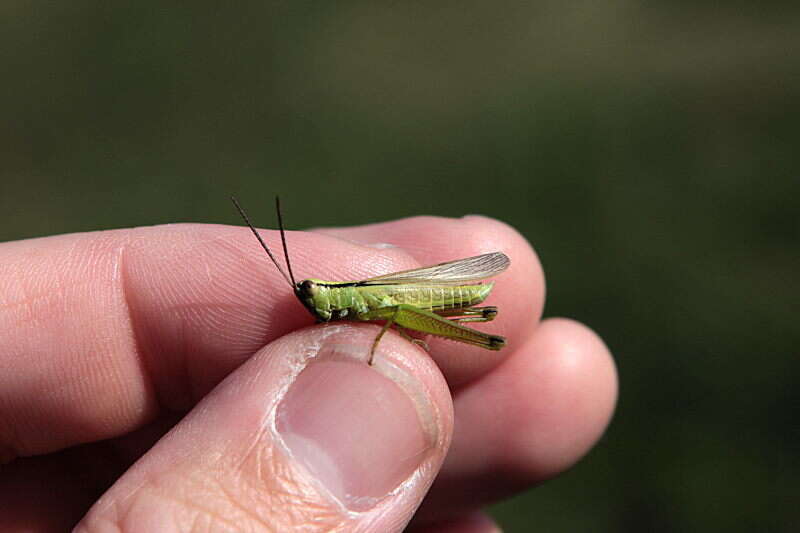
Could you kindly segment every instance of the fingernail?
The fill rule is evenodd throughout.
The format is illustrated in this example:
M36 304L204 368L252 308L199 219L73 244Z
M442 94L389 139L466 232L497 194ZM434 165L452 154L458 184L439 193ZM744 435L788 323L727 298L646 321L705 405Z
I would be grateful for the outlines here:
M418 409L433 409L414 401L403 387L382 373L360 361L336 359L314 361L301 372L288 390L277 411L277 428L291 456L299 463L348 509L359 511L371 508L419 468L434 440L422 423Z

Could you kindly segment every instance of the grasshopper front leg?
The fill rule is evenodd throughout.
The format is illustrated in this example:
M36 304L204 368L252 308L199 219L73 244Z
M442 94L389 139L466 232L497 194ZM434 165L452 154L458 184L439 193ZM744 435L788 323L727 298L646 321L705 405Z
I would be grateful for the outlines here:
M375 338L371 347L368 361L368 365L372 367L375 351L380 340L385 333L391 326L394 323L399 312L399 306L393 306L395 307L384 308L389 311L386 321L381 330ZM370 321L375 319L366 319Z

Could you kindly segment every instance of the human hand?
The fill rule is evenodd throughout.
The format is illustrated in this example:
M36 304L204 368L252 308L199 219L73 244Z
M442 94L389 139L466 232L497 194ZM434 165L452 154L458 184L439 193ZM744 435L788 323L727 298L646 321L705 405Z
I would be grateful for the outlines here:
M0 410L0 531L61 531L81 520L78 531L242 531L400 531L423 503L408 529L416 531L486 532L495 528L479 508L558 474L583 456L605 429L615 404L617 380L613 363L602 341L584 326L562 318L539 321L544 299L544 279L537 259L525 240L509 227L483 216L454 219L420 217L382 224L288 234L293 269L301 278L354 279L500 250L511 258L511 266L497 281L488 303L499 307L498 319L475 327L508 337L508 347L496 353L430 336L430 355L391 332L383 337L371 368L364 363L378 325L342 323L306 327L312 320L246 229L226 226L176 225L51 237L0 244ZM274 233L262 232L273 246L278 242Z

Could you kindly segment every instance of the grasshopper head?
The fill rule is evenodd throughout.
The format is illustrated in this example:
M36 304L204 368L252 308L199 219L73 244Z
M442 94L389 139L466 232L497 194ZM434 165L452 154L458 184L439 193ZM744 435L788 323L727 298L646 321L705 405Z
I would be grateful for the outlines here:
M294 289L295 294L301 302L318 321L325 320L325 316L322 316L318 300L321 291L319 286L314 280L308 279L297 283Z

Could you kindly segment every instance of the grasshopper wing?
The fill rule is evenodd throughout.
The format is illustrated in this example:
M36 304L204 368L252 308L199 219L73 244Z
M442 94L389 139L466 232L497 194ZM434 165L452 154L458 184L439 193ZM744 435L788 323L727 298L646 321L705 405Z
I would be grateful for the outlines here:
M505 270L510 264L509 258L501 252L493 252L477 256L443 263L436 265L386 274L361 281L358 285L398 284L402 283L409 284L458 284L468 282L477 281L495 276Z

